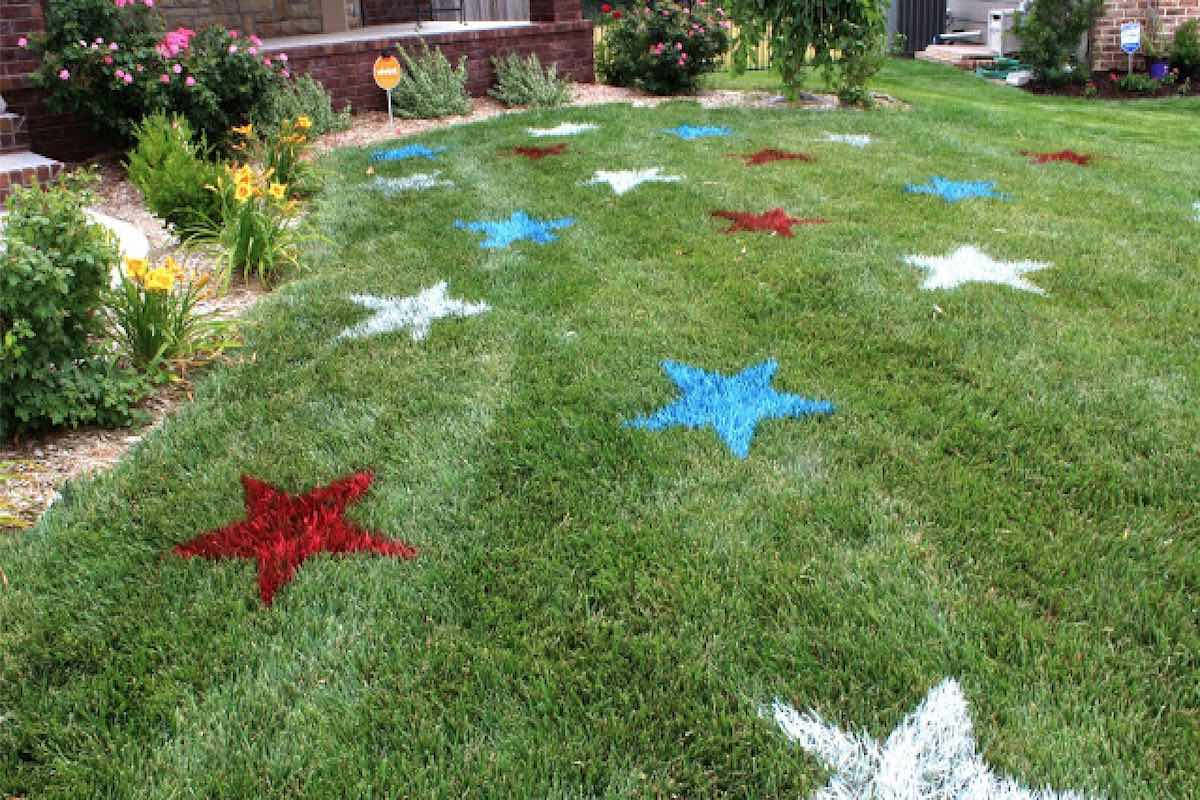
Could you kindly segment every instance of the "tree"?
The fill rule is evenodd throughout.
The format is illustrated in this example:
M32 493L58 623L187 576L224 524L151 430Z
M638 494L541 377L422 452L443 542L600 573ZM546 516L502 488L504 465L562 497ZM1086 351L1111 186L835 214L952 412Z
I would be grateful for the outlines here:
M1093 26L1103 11L1103 0L1037 0L1024 12L1016 15L1014 31L1021 39L1022 44L1020 52L1022 60L1033 68L1035 79L1042 84L1059 84L1067 82L1073 76L1086 80L1086 72L1074 68L1078 66L1076 56L1082 36Z

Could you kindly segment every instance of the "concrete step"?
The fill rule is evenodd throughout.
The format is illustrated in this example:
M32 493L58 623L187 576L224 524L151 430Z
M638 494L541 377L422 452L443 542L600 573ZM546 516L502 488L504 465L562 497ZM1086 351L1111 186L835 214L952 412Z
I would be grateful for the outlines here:
M35 180L43 185L59 174L63 168L62 163L31 152L27 150L0 154L0 202L6 199L13 186L31 186Z
M8 154L28 150L30 143L29 136L24 123L24 117L11 113L0 114L0 154Z

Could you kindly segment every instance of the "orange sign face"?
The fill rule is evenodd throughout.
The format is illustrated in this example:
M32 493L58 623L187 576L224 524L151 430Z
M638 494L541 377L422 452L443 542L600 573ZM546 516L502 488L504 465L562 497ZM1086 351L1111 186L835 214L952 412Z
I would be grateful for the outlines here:
M384 57L380 56L374 61L373 74L374 80L379 87L385 91L393 89L398 85L401 75L401 66L397 58L390 56Z

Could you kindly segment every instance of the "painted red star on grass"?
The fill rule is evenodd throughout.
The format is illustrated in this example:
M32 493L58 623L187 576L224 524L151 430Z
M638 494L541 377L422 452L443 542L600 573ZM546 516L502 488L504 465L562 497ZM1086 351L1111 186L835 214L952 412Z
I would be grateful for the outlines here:
M367 552L405 559L415 558L417 550L405 542L385 539L372 532L360 529L344 517L346 507L366 494L374 480L371 472L363 470L298 496L292 496L264 482L249 476L243 476L246 516L244 520L201 535L173 549L180 556L214 559L237 558L255 559L258 564L258 581L261 598L269 607L277 590L293 578L299 566L310 557L320 552L343 554Z
M760 214L719 210L711 212L713 217L731 220L733 224L722 232L728 234L740 231L767 231L786 237L793 237L791 226L825 224L829 221L821 218L800 218L792 217L781 208L775 208Z
M1052 152L1041 152L1021 151L1021 154L1030 157L1033 162L1037 164L1043 164L1051 162L1058 162L1067 161L1082 166L1087 166L1093 158L1091 155L1081 154L1069 149L1065 150Z
M523 156L531 160L539 160L548 156L554 156L561 155L567 150L567 143L560 143L544 147L534 146L517 146L512 149L513 154Z
M810 154L785 151L772 148L766 148L753 153L733 156L744 159L746 166L757 166L780 160L796 160L810 162L814 160Z

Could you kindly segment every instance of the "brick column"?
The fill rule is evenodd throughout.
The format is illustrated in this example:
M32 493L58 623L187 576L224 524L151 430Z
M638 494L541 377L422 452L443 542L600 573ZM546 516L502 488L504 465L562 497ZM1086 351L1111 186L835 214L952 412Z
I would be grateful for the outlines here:
M43 10L39 0L0 0L0 93L27 87L26 76L38 67L38 62L27 49L20 48L17 43L21 37L29 37L44 30Z
M582 13L580 0L529 0L529 17L531 22L557 22L578 20L582 18Z

